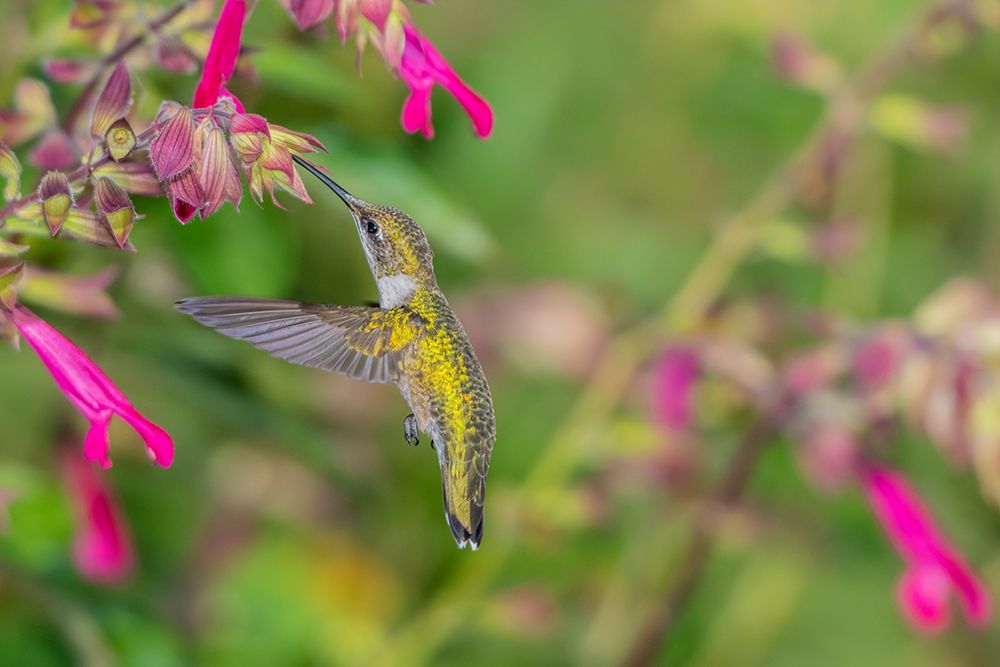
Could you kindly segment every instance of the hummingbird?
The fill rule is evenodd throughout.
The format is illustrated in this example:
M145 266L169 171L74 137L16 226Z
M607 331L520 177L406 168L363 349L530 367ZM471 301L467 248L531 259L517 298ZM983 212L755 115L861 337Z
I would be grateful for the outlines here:
M349 306L302 303L298 301L216 296L188 298L177 302L176 309L229 337L245 341L291 363L339 373L368 382L395 384L412 411L403 421L403 436L408 445L418 445L420 432L429 436L440 467L446 521L459 548L478 549L482 539L486 479L496 434L493 402L485 374L463 327L437 283L433 268L433 253L423 230L410 216L393 207L367 203L349 193L312 163L295 156L295 160L341 199L351 214L379 294L378 306Z

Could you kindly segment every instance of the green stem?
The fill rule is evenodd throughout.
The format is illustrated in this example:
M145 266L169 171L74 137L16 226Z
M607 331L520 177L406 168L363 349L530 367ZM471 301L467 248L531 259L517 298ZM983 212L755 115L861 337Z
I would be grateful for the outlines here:
M88 612L70 600L44 587L27 573L8 563L2 563L0 567L0 581L3 587L45 613L65 639L75 658L75 663L84 667L113 667L117 663L97 624L93 620Z

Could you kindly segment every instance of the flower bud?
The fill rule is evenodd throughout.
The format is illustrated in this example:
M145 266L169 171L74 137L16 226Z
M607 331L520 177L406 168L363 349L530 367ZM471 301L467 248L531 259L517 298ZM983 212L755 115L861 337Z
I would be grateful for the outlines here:
M162 181L166 181L189 168L194 160L194 137L195 127L192 113L189 108L181 106L165 107L161 112L165 117L160 133L150 146L150 158L158 178Z
M13 243L2 238L0 238L0 258L18 256L30 248L26 246Z
M94 175L107 177L114 181L131 194L147 196L159 196L163 195L163 190L150 164L146 161L138 162L105 163L94 170Z
M232 117L230 126L231 140L232 145L243 162L248 165L256 161L263 151L263 141L271 138L269 125L263 117L255 114L239 114Z
M6 181L3 193L5 200L10 201L18 198L20 194L20 182L21 166L15 153L4 143L0 141L0 177L3 177Z
M136 216L135 211L127 193L116 183L110 179L101 177L96 179L95 186L95 196L98 210L119 247L124 247L133 226Z
M358 0L358 9L364 17L381 30L385 27L386 22L393 8L393 0Z
M109 78L94 107L91 123L91 134L96 138L103 137L115 122L125 117L131 105L131 84L129 74L123 63L119 62Z
M43 61L42 67L47 76L57 83L72 84L83 84L94 72L93 64L84 60L63 58L51 58Z
M40 81L30 78L19 80L14 90L13 98L14 106L13 110L4 110L0 113L3 117L0 127L0 139L12 146L17 146L28 141L56 123L56 113L51 100L48 87Z
M120 245L117 239L113 237L107 224L94 213L89 210L73 207L69 212L60 233L82 242L104 247L120 247L131 250L132 246L126 241L124 245Z
M242 188L238 171L226 142L223 129L213 126L206 130L201 151L201 166L199 181L205 196L205 203L202 215L207 217L220 208L224 201L229 201L238 208L242 192Z
M129 155L136 144L136 136L129 123L125 118L121 118L111 125L105 135L105 141L109 154L114 161L120 161Z
M42 214L52 236L56 235L64 223L70 208L73 204L73 197L68 179L62 172L50 171L43 179L39 187L39 197L42 203Z
M44 170L68 170L77 165L79 161L78 152L71 138L63 131L53 127L43 136L29 155L29 161Z
M118 270L113 267L87 276L70 275L58 272L29 268L25 272L24 281L20 288L23 297L33 303L82 317L111 318L119 314L115 305L106 290L118 274Z
M157 61L165 71L173 73L190 74L198 71L199 61L179 37L161 35L158 40L155 53Z
M13 308L16 304L16 294L14 289L23 276L25 264L24 261L11 266L5 267L0 267L0 304L8 308Z
M202 208L206 202L205 194L198 178L193 169L188 169L172 178L166 184L166 190L176 217L182 224L191 220Z
M334 0L301 0L297 1L293 0L286 5L287 9L298 26L300 30L305 30L318 24L326 19L334 9L336 4Z

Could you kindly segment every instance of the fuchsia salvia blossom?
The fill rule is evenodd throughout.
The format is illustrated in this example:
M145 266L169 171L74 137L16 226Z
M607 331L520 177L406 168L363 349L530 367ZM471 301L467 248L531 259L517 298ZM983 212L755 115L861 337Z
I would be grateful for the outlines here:
M655 385L653 390L654 412L659 421L669 429L682 430L689 428L692 420L692 395L700 370L699 358L695 350L688 346L677 346L667 350L661 355L654 368L654 379Z
M419 131L429 140L434 134L431 118L431 94L435 84L441 85L462 105L472 122L478 136L485 138L491 134L493 123L493 113L488 103L468 86L456 73L425 36L410 25L404 27L405 45L398 69L398 74L410 89L410 94L403 106L401 120L404 130L410 134Z
M193 98L193 108L205 108L213 106L222 96L231 99L237 110L242 113L245 109L239 99L227 90L225 85L231 78L235 70L240 52L243 26L246 13L246 0L226 0L220 13L205 61L202 74Z
M917 630L928 633L940 632L950 624L949 596L953 593L957 596L967 621L971 626L982 627L989 623L992 616L991 601L988 592L959 554L952 548L903 476L895 472L869 465L862 468L860 475L868 500L887 535L906 563L906 569L898 582L897 599L904 617Z
M87 460L98 463L105 468L110 467L108 427L112 416L117 414L133 428L145 442L150 458L163 467L170 467L174 454L173 442L167 432L141 414L93 361L54 328L22 306L15 306L12 310L0 310L39 356L68 400L89 420L90 426L84 442L84 454Z
M76 528L73 547L73 559L75 567L82 577L96 583L113 583L128 578L134 567L133 549L128 527L114 495L96 470L87 462L72 454L62 456L61 464L73 507Z

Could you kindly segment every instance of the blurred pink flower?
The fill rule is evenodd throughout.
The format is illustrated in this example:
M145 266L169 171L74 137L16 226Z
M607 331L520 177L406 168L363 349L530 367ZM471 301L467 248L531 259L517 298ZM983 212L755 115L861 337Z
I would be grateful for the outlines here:
M203 72L195 93L192 106L196 108L213 107L221 96L232 100L237 110L242 113L244 109L242 103L226 89L225 85L233 75L239 56L241 44L242 32L246 11L246 0L226 0L220 13L205 61Z
M95 462L106 468L111 466L108 429L111 417L116 413L144 439L150 458L163 467L170 467L174 454L173 443L168 433L142 415L91 359L51 326L22 306L17 306L11 310L0 310L38 354L60 388L70 402L89 420L91 425L84 442L84 454L87 460Z
M803 471L810 481L822 491L837 491L853 483L858 463L858 443L856 435L838 420L813 424L799 439L799 445L796 449L797 460Z
M855 373L863 385L870 388L879 386L890 380L897 372L901 362L901 344L897 336L892 336L890 332L879 332L862 341L853 351L853 356L852 360Z
M55 128L48 131L35 146L29 155L29 161L44 170L68 170L74 168L79 162L78 152L70 137L60 129Z
M425 36L408 24L404 29L405 44L398 69L399 75L410 89L410 94L403 106L401 120L404 130L409 133L420 131L425 138L432 139L434 132L431 120L431 94L435 84L441 85L461 104L470 118L477 134L484 139L492 132L493 114L488 103L465 84Z
M300 30L304 30L314 26L323 21L331 14L336 7L336 0L286 0L281 4L285 4L287 9L295 20Z
M692 417L692 398L695 382L698 377L700 369L699 357L694 349L688 346L676 346L668 349L661 355L654 368L653 406L655 415L662 425L674 430L684 430L690 427Z
M91 582L100 583L114 583L127 578L133 571L134 562L132 545L127 524L110 489L106 487L99 473L87 462L72 453L63 454L61 462L74 511L76 526L73 549L73 562L80 575Z
M795 354L786 362L784 372L784 384L787 391L796 396L800 396L811 393L832 382L841 371L844 360L839 350L832 346L826 346Z
M887 535L906 563L906 568L897 585L897 599L904 617L916 630L927 633L936 633L946 628L950 622L949 593L957 595L967 621L971 626L982 627L989 623L992 613L989 593L957 552L953 550L903 476L895 472L869 465L862 468L860 474L868 500Z

